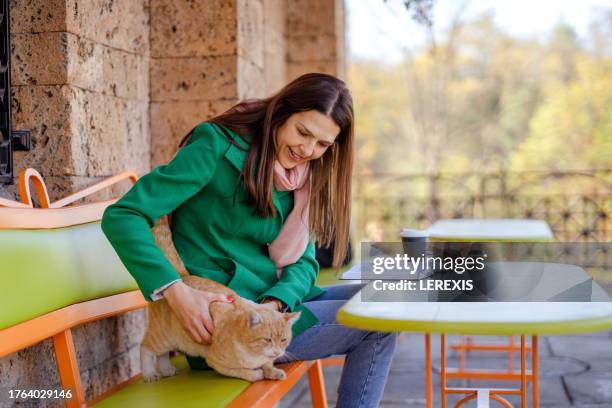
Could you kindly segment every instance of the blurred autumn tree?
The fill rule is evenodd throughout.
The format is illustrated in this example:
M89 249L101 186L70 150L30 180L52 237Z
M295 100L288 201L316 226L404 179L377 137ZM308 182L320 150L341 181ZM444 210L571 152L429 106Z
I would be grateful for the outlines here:
M460 9L443 39L437 40L432 29L431 0L404 0L405 5L413 12L412 16L428 33L428 46L409 55L400 64L384 65L365 61L352 63L349 68L349 80L355 99L358 156L356 172L360 174L394 172L426 173L493 170L501 167L513 171L612 168L612 11L605 11L592 25L589 37L582 44L571 27L560 23L545 41L513 38L496 27L490 14L470 21L462 21Z
M602 11L592 23L587 38L579 38L570 26L559 22L544 39L513 37L496 26L492 15L486 14L465 21L460 2L446 30L435 29L433 16L434 0L402 0L412 18L426 34L426 44L418 50L407 50L401 62L394 64L354 60L349 66L348 79L355 102L357 155L353 216L357 240L396 240L399 227L426 228L433 221L443 218L536 218L547 221L561 240L606 240L612 232L607 221L612 207L612 30L612 9Z

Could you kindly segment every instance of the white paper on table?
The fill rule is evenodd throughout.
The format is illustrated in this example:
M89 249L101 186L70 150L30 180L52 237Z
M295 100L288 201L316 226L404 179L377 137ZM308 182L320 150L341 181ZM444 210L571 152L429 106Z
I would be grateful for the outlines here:
M347 270L342 274L341 279L352 280L361 280L361 263L357 263Z

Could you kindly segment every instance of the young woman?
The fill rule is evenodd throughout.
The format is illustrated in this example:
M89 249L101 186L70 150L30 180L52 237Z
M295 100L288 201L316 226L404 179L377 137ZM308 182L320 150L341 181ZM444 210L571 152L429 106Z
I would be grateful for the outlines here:
M359 285L342 285L321 289L315 284L319 269L311 239L313 233L323 246L335 239L334 265L339 265L344 258L348 244L354 133L352 99L344 82L330 75L312 73L301 76L269 98L242 102L223 114L199 125L184 139L176 155L168 164L157 167L143 177L117 202L106 209L101 227L128 270L134 277L147 300L166 299L186 330L195 341L209 343L213 328L208 305L213 301L226 301L224 297L195 290L185 285L155 242L151 230L159 217L172 213L172 233L175 246L189 272L227 285L241 296L259 302L274 302L279 310L302 311L301 317L293 327L294 337L285 354L277 361L310 360L340 354L347 355L339 389L338 407L377 407L382 395L396 341L396 334L362 331L341 326L335 320L337 309L359 289ZM202 362L188 356L189 364L195 368Z

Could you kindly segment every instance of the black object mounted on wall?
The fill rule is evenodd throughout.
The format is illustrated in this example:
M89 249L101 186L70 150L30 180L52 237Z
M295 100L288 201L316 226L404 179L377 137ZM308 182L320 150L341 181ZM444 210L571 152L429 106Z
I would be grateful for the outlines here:
M0 0L0 184L12 184L13 180L13 152L20 150L26 151L31 149L31 136L29 130L17 131L13 131L11 124L11 100L10 77L10 27L9 0Z

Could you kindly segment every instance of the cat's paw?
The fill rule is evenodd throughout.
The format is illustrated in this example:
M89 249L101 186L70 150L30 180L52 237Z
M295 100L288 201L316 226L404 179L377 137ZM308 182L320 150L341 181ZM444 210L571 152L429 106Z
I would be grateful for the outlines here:
M160 380L162 377L159 373L155 372L150 372L152 373L143 373L143 380L146 382L152 382Z
M271 368L264 368L264 376L266 379L279 380L284 380L287 378L286 373L282 369L278 369L274 367L269 367Z
M254 382L265 379L264 374L262 369L255 369L251 370L248 370L245 374L243 378L244 379L250 382Z
M163 377L169 377L173 376L177 374L177 370L174 366L170 365L171 366L160 366L159 369L160 372Z

